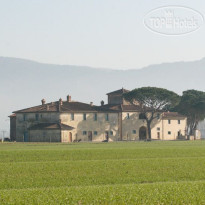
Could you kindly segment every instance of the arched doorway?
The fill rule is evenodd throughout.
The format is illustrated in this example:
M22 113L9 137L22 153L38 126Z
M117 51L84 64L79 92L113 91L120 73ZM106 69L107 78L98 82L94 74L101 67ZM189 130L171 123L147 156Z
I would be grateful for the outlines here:
M145 128L144 126L140 128L139 131L139 140L146 140L147 136L146 138L147 134L147 131L146 126Z
M72 134L73 133L69 132L69 142L72 142Z

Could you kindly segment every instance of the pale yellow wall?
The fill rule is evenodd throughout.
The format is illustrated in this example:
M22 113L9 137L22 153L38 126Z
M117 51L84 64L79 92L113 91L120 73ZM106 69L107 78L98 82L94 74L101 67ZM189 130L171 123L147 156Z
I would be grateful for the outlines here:
M163 129L163 139L166 140L174 140L178 138L178 131L181 131L181 133L184 137L186 133L186 118L166 118L165 120L164 118L162 123ZM168 124L168 119L172 120L171 121L171 124ZM180 124L178 124L178 119L180 120ZM168 134L169 131L171 131L171 134Z
M52 113L27 113L25 114L26 116L26 121L28 122L32 122L30 123L35 122L57 122L59 118L59 113L54 112ZM21 113L17 113L17 122L23 122L24 118L23 119L24 114ZM39 119L40 120L36 121L35 115L38 114L39 114ZM42 119L41 117L42 114Z
M101 141L105 140L105 132L108 131L109 133L109 141L117 141L121 139L121 135L120 134L122 129L122 140L139 140L139 130L141 126L147 127L146 121L139 119L139 112L123 112L121 121L121 114L115 113L109 113L109 121L106 121L105 115L108 113L97 113L97 121L94 121L94 113L86 113L87 117L86 121L83 120L83 113L74 113L74 120L71 119L71 113L39 113L39 119L37 122L35 119L35 113L30 113L26 114L26 121L23 120L23 114L17 112L17 133L16 137L17 141L23 141L24 132L27 131L29 132L28 128L38 123L45 122L59 122L59 117L62 123L74 127L74 130L66 130L57 135L56 133L51 131L50 135L54 140L65 142L69 142L69 132L73 133L72 134L72 141L81 139L83 141L88 141L88 131L92 132L92 141ZM178 131L181 130L181 134L185 136L186 122L186 118L171 118L171 124L168 124L168 119L156 119L151 123L152 131L152 139L159 139L157 134L159 131L161 140L173 140L177 139ZM48 131L45 138L45 134L41 131L34 131L28 134L31 136L31 141L39 141L37 140L49 141L48 136L49 132ZM83 131L87 131L87 135L83 135ZM127 113L130 115L130 119L127 119ZM133 134L133 130L136 130L136 134ZM94 135L94 131L97 131L97 135ZM168 134L168 131L171 131L171 135ZM178 124L178 119L180 119L180 124ZM111 130L114 133L111 136ZM34 140L35 135L36 135L36 139ZM41 114L44 116L41 118ZM161 130L157 130L158 127Z
M123 112L122 115L122 139L125 140L139 140L139 131L141 127L147 127L147 125L146 120L140 119L139 118L139 114L141 113L135 112ZM160 121L161 123L161 118L160 120L156 119L154 119L151 125L152 129L152 137L153 139L157 139L157 132L160 132L160 136L162 135L161 130L162 132L161 126L162 128ZM130 119L127 119L127 113L129 113ZM136 134L133 134L133 130L136 130ZM160 131L157 131L157 127L161 128L160 129ZM148 134L147 132L147 136L148 138Z
M139 120L139 113L135 112L123 112L122 115L122 140L138 140L139 138L139 131L140 127L145 126L146 128L146 121L144 120ZM127 117L127 113L129 113L130 118L128 120ZM133 130L136 130L136 134L133 134Z
M169 140L173 140L177 139L178 133L181 129L181 133L184 137L185 136L186 122L186 118L178 117L180 118L170 118L171 120L171 124L168 124L168 120L166 119L162 119L162 114L159 119L156 118L152 121L151 128L152 139ZM122 139L125 140L139 140L139 131L141 126L147 127L147 124L145 120L143 120L139 119L139 113L135 112L123 112L122 115ZM127 119L127 113L129 113L131 119ZM136 130L136 134L133 134L132 130ZM168 134L168 131L171 131L171 135ZM178 124L178 119L180 120L180 124ZM158 132L159 134L159 139L158 136ZM147 136L148 138L148 134L147 132Z
M160 119L156 119L156 118L154 119L151 125L152 129L151 128L152 139L161 140L162 140L163 133L162 124L162 120L160 115ZM159 132L159 137L158 135Z
M26 119L24 122L24 114L20 113L17 113L16 116L16 141L23 141L24 137L24 132L27 131L28 133L28 128L36 124L46 122L59 122L59 113L37 113L39 114L39 120L37 121L36 122L35 113L26 113ZM41 119L41 114L42 114L42 118Z
M29 142L61 142L61 134L60 130L30 130L29 133Z
M73 137L73 133L75 133L71 130L62 130L61 133L61 142L68 143L69 141L69 143L74 141L76 138Z
M118 123L118 113L108 113L109 115L109 121L105 121L105 114L107 113L97 113L98 119L97 117L97 121L94 121L94 113L86 113L87 119L83 121L83 113L75 113L74 116L75 120L71 120L71 113L61 113L60 115L61 123L66 124L75 128L74 130L71 130L73 136L73 140L77 140L81 139L83 141L88 141L88 132L92 132L92 141L100 141L105 140L105 132L108 131L109 133L109 140L111 141L115 141L119 140ZM87 133L86 135L83 135L83 131L86 131ZM97 131L97 135L94 135L94 131ZM110 134L110 131L112 131L113 135Z

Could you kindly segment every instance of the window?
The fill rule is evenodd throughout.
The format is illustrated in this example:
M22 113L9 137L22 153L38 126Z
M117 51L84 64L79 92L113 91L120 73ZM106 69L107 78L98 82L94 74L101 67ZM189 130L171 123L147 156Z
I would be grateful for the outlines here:
M35 114L35 120L38 121L39 119L39 114Z
M97 121L97 113L95 113L94 116L94 121Z
M84 112L83 116L83 120L86 120L86 114Z
M146 119L146 117L144 113L140 113L139 115L139 119Z
M127 119L130 119L130 116L128 112L127 115Z
M109 114L106 114L105 117L106 121L109 121Z
M74 113L71 113L71 120L74 121Z
M41 114L41 120L43 118L43 114Z
M168 123L169 124L171 124L171 120L169 118Z
M113 131L110 131L110 135L113 135Z
M171 135L171 131L168 131L168 135Z
M133 129L132 134L136 134L136 130L134 130Z
M99 133L96 131L94 131L94 135L97 135Z
M26 121L26 114L24 114L23 117L23 121Z
M181 123L179 119L178 122L179 125Z
M87 135L87 131L83 131L83 135Z
M160 127L157 127L157 131L160 131Z
M160 118L160 114L158 112L157 117L158 121Z

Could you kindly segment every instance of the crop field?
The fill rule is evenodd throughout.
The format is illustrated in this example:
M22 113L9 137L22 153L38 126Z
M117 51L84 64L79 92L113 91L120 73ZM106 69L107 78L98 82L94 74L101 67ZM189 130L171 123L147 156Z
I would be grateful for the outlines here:
M105 143L78 143L64 144L42 143L0 143L0 204L106 204L205 204L205 141L153 141L151 142L127 142Z

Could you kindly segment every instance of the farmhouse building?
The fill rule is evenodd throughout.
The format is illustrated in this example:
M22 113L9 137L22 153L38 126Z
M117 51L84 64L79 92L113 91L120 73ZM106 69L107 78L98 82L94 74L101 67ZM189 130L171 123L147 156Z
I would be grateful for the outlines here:
M55 102L47 103L44 99L41 101L41 105L13 112L13 113L10 117L10 134L11 140L21 142L62 142L85 141L104 141L102 140L117 141L144 140L148 138L146 122L137 105L132 105L123 98L123 94L129 90L121 89L107 94L108 98L108 103L106 104L102 101L100 106L93 105L93 103L88 104L71 100L71 96L67 96L66 102L61 99ZM185 137L186 133L186 117L174 112L166 112L164 113L159 113L157 118L152 123L152 139L165 140L175 140Z

